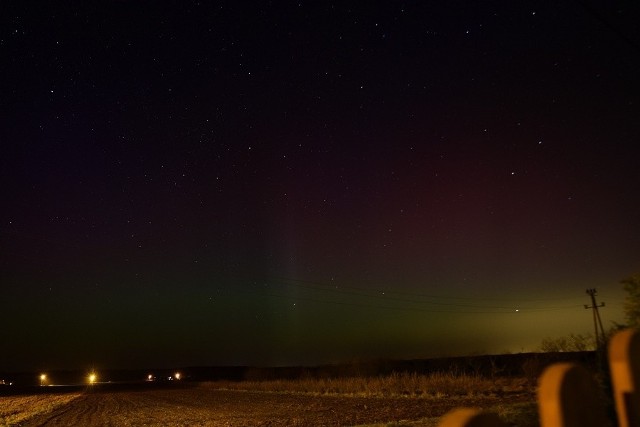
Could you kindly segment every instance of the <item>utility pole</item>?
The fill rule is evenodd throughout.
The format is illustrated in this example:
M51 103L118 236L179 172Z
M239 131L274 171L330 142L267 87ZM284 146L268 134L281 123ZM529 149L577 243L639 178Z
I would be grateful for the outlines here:
M600 316L598 308L606 306L604 302L597 304L596 301L596 296L597 292L595 288L587 289L586 292L591 298L591 305L584 305L585 309L593 309L593 315L595 334L596 346L597 350L601 350L604 346L605 342L605 335L604 330Z

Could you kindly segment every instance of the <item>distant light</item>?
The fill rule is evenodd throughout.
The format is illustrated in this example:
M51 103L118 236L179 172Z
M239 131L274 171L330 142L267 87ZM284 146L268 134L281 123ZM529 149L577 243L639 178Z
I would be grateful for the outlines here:
M47 384L47 375L43 373L39 377L40 381L40 385L43 386Z
M519 312L519 309L515 309L516 312Z
M181 379L181 375L178 371L174 376L176 380L180 380Z
M154 378L152 374L149 374L147 378L148 381L153 381Z
M88 377L88 382L91 384L95 383L97 379L97 375L94 373L90 373Z

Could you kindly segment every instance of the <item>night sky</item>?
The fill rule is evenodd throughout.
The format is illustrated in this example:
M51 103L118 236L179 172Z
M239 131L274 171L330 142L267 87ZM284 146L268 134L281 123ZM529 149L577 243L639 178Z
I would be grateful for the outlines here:
M294 365L382 358L416 358L535 350L543 338L594 330L586 288L597 288L603 322L623 321L621 279L640 270L640 7L634 1L505 2L358 1L170 2L2 2L0 6L0 281L0 370L163 367L205 365Z

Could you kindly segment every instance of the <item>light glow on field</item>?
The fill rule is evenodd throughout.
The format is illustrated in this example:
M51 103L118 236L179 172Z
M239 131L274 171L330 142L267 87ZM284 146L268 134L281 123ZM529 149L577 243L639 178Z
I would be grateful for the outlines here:
M2 403L0 406L0 426L18 425L23 422L38 415L46 413L67 404L82 395L79 393L63 394L44 394L5 396L1 398Z

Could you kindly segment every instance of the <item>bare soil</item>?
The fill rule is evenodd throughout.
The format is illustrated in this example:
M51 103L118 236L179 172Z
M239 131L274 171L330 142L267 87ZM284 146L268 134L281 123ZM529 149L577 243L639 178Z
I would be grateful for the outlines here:
M183 387L174 389L150 389L126 390L99 388L88 391L68 404L49 413L21 422L22 426L156 426L345 426L378 424L409 425L433 425L433 421L451 409L460 406L487 408L503 405L531 402L533 397L526 393L501 396L418 398L388 398L279 393L221 390L203 387ZM401 421L407 422L421 419L423 423L397 424Z

